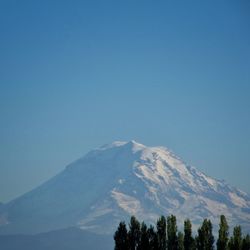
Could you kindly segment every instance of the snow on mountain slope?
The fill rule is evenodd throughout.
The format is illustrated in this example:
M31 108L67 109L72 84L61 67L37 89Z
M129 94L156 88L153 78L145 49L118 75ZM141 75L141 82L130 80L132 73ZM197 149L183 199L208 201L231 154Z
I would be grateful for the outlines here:
M228 185L223 181L216 180L207 176L196 169L186 164L165 147L147 147L134 141L129 142L115 142L90 151L87 155L66 167L64 171L37 188L5 205L1 210L0 217L0 233L41 232L66 227L75 226L98 233L113 233L120 220L127 220L131 215L135 215L140 219L153 224L160 215L175 214L180 222L189 217L193 222L195 228L205 218L209 218L217 224L220 214L224 214L229 220L232 225L240 223L246 231L250 232L250 195Z

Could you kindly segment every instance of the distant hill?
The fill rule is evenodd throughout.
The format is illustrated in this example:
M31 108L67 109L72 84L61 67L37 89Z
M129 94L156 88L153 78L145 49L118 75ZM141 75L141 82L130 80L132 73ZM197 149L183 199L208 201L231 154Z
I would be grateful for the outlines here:
M69 228L67 229L59 230L33 235L0 235L0 249L3 250L54 250L58 249L63 250L101 250L110 250L114 248L113 238L109 236L95 234L88 232L75 228Z

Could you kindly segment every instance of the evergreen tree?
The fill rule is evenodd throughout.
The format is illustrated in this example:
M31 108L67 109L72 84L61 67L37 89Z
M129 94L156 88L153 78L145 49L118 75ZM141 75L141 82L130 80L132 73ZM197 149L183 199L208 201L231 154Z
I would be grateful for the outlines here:
M226 219L224 215L221 215L220 220L219 230L218 235L217 246L217 250L225 250L227 249L228 239L229 241L228 237L229 233L228 231L229 227Z
M236 226L233 231L233 235L230 239L228 246L229 246L229 250L241 250L242 242L242 237L241 228L240 226Z
M192 225L190 220L188 219L184 221L184 249L187 250L193 250L195 248L194 239L192 236Z
M177 250L184 250L184 236L182 232L178 232L177 241Z
M140 226L140 222L134 217L136 216L132 216L130 220L128 236L129 244L129 248L130 250L134 250L138 249L138 247L140 240L141 235Z
M171 215L167 217L167 244L168 250L176 250L177 248L177 230L176 217L173 215Z
M210 220L205 219L203 222L202 226L198 229L198 234L196 238L196 244L197 250L212 250L214 249L213 245L214 241L214 238L212 232L212 224Z
M128 235L126 226L125 222L120 222L117 230L114 235L115 247L114 249L117 250L127 250L128 248Z
M213 234L212 230L213 232L213 227L211 222L212 221L208 220L207 233L207 239L206 246L206 250L210 250L214 249L214 240L215 242Z
M142 222L141 227L141 236L140 241L138 246L138 250L150 250L149 239L149 234L147 226L144 222Z
M164 216L162 216L158 219L157 224L157 232L158 248L160 250L166 250L167 243L166 236L166 220Z
M233 241L233 237L230 237L228 244L228 250L234 250Z
M127 231L125 222L121 221L114 235L115 246L114 250L188 250L214 250L214 237L212 233L212 224L210 220L206 219L205 218L201 226L198 230L198 233L194 240L192 236L192 225L189 219L184 221L184 234L181 232L177 232L176 216L172 215L167 217L167 221L163 215L159 218L156 224L157 228L156 231L152 225L148 228L144 222L140 223L134 216L131 217L129 225L129 231ZM228 231L229 227L226 219L224 215L221 215L218 234L217 246L217 250L250 250L250 238L249 234L242 237L241 226L234 227L233 236L228 239L229 235Z
M200 228L199 230L198 228L198 235L195 236L195 250L203 250L204 248L204 244L202 243L205 241L201 238L203 238L203 234L199 233Z
M242 244L242 250L250 250L250 237L248 233L243 239Z
M149 245L149 249L152 250L156 250L160 249L158 247L158 237L156 232L155 231L154 227L151 224L148 230Z

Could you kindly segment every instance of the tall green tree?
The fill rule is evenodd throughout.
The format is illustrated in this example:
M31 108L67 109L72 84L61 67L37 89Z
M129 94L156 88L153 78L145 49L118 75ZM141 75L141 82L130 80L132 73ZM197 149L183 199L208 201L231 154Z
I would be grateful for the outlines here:
M229 244L228 243L229 250L241 250L242 244L242 237L241 226L235 226L233 231L233 235L230 239Z
M178 232L177 239L177 250L184 250L184 236L182 232Z
M250 237L248 233L243 239L242 242L242 250L250 250Z
M138 250L150 250L149 239L149 234L147 226L144 222L142 222L141 227L141 236L140 241L138 246Z
M158 250L158 239L157 234L153 226L151 224L150 227L149 226L148 230L149 244L150 250Z
M234 236L231 236L228 243L228 250L234 250L233 237Z
M216 245L217 243L217 250L226 250L227 248L229 237L229 231L228 233L229 227L226 219L227 218L223 215L220 216L220 221L218 235L218 239Z
M173 215L171 215L167 217L167 246L168 250L177 250L177 228L176 217Z
M130 250L134 250L138 249L138 247L140 240L141 235L140 226L140 222L137 220L135 216L132 216L130 220L128 236L129 244L129 248Z
M206 218L198 230L198 233L194 240L192 236L192 225L189 219L184 221L184 235L181 231L177 233L177 228L176 217L173 215L169 215L166 220L164 216L162 216L157 220L156 227L156 231L152 225L148 228L144 222L140 223L134 216L131 217L129 225L129 232L127 229L125 222L121 221L114 235L115 246L114 250L214 250L214 237L212 233L212 222ZM233 234L228 240L229 236L228 230L229 228L226 218L221 214L218 235L218 239L216 243L218 250L250 250L250 238L249 234L242 236L241 226L235 226L233 230Z
M114 249L117 250L128 250L128 235L126 226L125 222L120 222L117 230L114 235L115 247Z
M213 247L214 241L214 237L212 233L212 224L210 220L205 219L202 224L202 225L198 230L198 234L196 238L196 244L197 250L212 250L215 248Z
M166 234L166 220L164 216L162 216L158 219L157 224L157 233L158 249L161 250L166 250L167 243Z
M188 219L184 221L184 250L194 250L195 246L195 242L193 237L192 234L192 225L190 220Z

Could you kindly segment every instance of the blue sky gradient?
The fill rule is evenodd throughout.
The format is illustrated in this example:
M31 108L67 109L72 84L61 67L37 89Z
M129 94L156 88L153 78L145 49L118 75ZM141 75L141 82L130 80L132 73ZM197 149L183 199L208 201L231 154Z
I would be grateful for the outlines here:
M0 5L0 151L0 200L5 202L29 190L60 171L69 163L85 154L88 150L115 140L136 140L144 144L153 146L160 145L170 148L185 160L211 176L221 179L250 193L249 173L250 167L250 23L250 1L244 1L92 1L25 1L1 0Z

